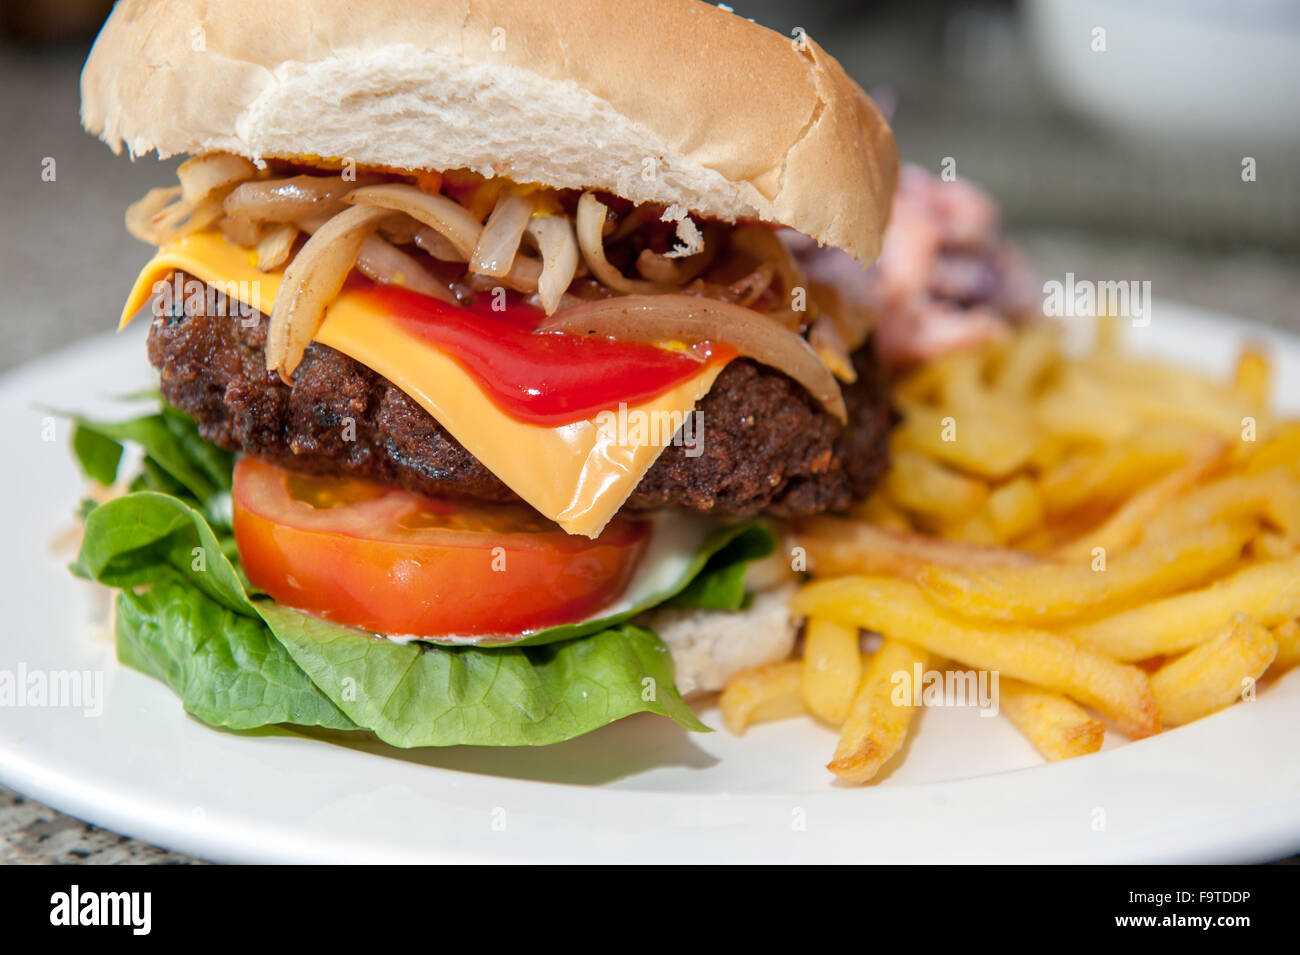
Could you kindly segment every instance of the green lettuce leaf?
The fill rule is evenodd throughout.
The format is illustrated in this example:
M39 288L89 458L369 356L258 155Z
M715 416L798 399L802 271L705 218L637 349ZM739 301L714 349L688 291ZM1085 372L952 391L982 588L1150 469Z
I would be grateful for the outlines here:
M631 626L607 629L585 638L542 646L491 649L439 647L421 643L396 643L310 617L268 602L258 602L264 617L298 664L345 714L389 744L400 747L439 746L462 744L500 746L549 744L576 736L636 712L646 711L668 716L689 730L708 731L674 689L672 657L654 632Z
M746 596L743 580L746 568L751 562L771 556L776 543L776 535L762 522L753 522L748 525L740 525L741 532L727 536L718 547L708 552L707 559L681 590L664 602L671 607L735 611L744 607Z
M163 404L159 412L122 421L110 422L96 421L77 414L60 413L73 422L72 450L84 473L101 484L110 485L116 480L124 443L139 445L144 453L141 472L131 485L132 490L152 490L178 497L200 508L213 523L229 527L229 494L232 484L234 455L205 441L191 418L176 408Z
M83 472L101 485L110 486L116 481L124 446L118 441L94 429L78 425L73 428L71 443L73 451Z
M398 643L282 607L254 590L242 573L228 517L233 456L205 442L188 416L164 404L159 412L128 421L104 423L74 415L73 452L87 475L107 485L116 480L125 442L139 445L145 454L129 493L101 505L83 504L85 532L73 573L123 590L117 602L118 654L122 662L170 685L188 713L208 724L238 731L279 724L369 731L394 746L540 745L569 739L636 712L663 714L691 730L708 731L675 691L671 656L656 634L629 621L661 602L734 611L742 606L744 566L772 552L774 535L756 520L721 528L702 544L675 585L622 613L580 624L549 628L510 644L490 646L438 646L426 641Z
M117 650L120 661L167 684L177 694L187 712L206 724L243 731L280 723L345 730L358 728L308 677L260 619L239 614L209 598L179 577L163 576L146 591L122 591L116 605Z

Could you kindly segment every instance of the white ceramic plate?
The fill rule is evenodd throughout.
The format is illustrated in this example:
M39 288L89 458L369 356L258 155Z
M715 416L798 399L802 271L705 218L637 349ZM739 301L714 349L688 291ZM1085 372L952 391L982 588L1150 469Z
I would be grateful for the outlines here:
M1063 764L1045 766L1003 718L982 718L975 709L924 710L901 765L872 789L841 788L823 770L834 735L803 720L759 726L744 736L688 734L662 718L635 718L559 746L525 750L460 749L413 751L278 731L243 735L212 730L185 716L168 688L118 664L102 630L95 588L69 578L51 545L83 491L66 446L66 424L51 442L42 405L110 412L109 398L151 383L141 325L119 337L99 338L24 367L0 382L1 509L0 584L6 621L0 628L0 671L103 671L105 703L99 717L59 708L0 708L0 781L95 824L201 857L229 861L447 862L644 861L1252 861L1286 856L1300 846L1300 671L1273 683L1257 699L1189 726ZM1273 343L1287 409L1300 410L1300 341L1232 320L1157 302L1152 325L1131 335L1133 345L1214 370L1226 370L1245 335ZM704 708L704 721L720 726L715 708Z

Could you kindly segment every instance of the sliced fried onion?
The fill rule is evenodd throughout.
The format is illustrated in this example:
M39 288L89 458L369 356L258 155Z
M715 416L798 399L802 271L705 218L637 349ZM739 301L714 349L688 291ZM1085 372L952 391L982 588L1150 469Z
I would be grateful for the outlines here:
M633 280L626 277L607 260L604 250L603 233L607 216L607 208L593 193L587 192L582 195L578 203L576 217L577 238L585 263L595 277L614 290L627 294L638 294L655 292L661 287L653 282Z
M790 296L795 288L808 288L806 276L789 250L772 229L765 226L749 225L737 227L731 235L731 243L735 248L752 256L760 262L773 265L780 279L783 292L786 298L785 305L790 306Z
M223 207L228 216L243 216L250 219L283 222L292 222L308 216L330 216L344 209L343 197L357 187L357 183L345 180L338 176L326 177L300 175L289 178L241 183L224 198Z
M155 189L129 208L126 217L127 228L136 238L161 246L179 237L209 227L221 217L220 199L210 197L194 204L178 198L180 187L169 189Z
M128 230L139 239L159 245L165 244L175 238L208 227L222 216L222 198L235 184L256 174L256 168L247 160L227 154L215 153L188 160L179 167L180 185L166 189L153 189L128 209L126 223Z
M661 286L682 286L693 280L711 264L715 257L718 246L716 230L704 235L701 251L684 259L675 259L664 253L658 253L648 249L642 249L637 259L637 269L643 277Z
M306 348L320 327L327 305L337 297L365 239L390 212L382 207L357 207L339 213L319 228L306 243L285 271L270 319L266 348L267 369L277 371L286 383L291 383L290 375L301 361Z
M857 375L847 346L836 322L829 313L823 312L813 323L809 330L808 343L824 364L839 380L846 382L856 381Z
M201 230L212 224L221 216L222 210L219 199L208 198L193 204L183 200L172 204L153 217L153 223L159 230L158 244L162 244L184 235Z
M432 277L417 260L378 236L372 234L363 241L358 254L356 264L360 271L375 281L400 286L454 305L459 303L449 288Z
M455 262L462 261L460 254L450 240L434 229L422 226L415 234L413 240L416 246L438 260L448 262Z
M769 263L763 263L753 272L729 286L729 291L734 297L734 301L739 305L749 306L763 294L770 286L775 276L775 268Z
M195 205L217 190L233 188L236 184L252 178L258 173L256 167L247 159L227 153L210 153L189 159L178 167L177 173L181 186L182 201Z
M446 238L456 250L462 260L469 261L477 245L482 226L464 207L444 196L428 194L411 185L390 183L359 188L347 195L346 202L357 207L383 208L403 213L433 229Z
M277 270L287 262L299 231L296 225L285 224L273 228L256 244L257 269L265 272Z
M521 254L517 254L508 274L498 280L502 285L521 292L530 293L538 291L540 278L544 264L535 258Z
M847 411L836 379L804 339L766 318L762 313L731 303L680 294L634 295L597 300L558 312L540 324L537 331L603 335L624 340L655 342L679 341L691 343L710 341L734 346L740 354L781 371L799 383L837 419L846 423Z
M386 240L396 245L408 245L414 243L417 234L422 231L426 231L427 227L407 216L395 215L380 226L379 233Z
M360 272L375 281L404 287L451 304L459 304L450 289L430 275L418 261L378 235L369 235L363 241L358 252L355 265ZM330 220L314 215L298 219L296 226L313 235ZM379 223L376 231L383 232L393 229L395 222L408 221L398 213L393 213Z
M495 205L483 228L470 261L471 271L487 276L500 278L508 275L534 208L534 200L529 197L505 193Z
M232 243L246 247L255 246L263 239L266 224L243 216L233 216L225 215L218 221L218 226L225 237Z
M181 196L181 186L151 189L141 198L128 207L125 218L126 227L132 236L144 242L154 243L158 230L154 220L168 205Z
M537 285L542 306L548 315L555 313L559 306L564 293L572 282L577 271L580 255L572 224L566 215L543 215L532 218L527 227L528 232L536 242L542 256L543 266Z

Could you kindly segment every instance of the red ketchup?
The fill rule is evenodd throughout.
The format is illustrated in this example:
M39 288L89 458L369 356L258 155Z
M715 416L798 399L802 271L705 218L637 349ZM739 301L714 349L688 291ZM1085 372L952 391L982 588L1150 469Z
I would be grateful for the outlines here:
M651 344L565 334L533 334L545 313L510 296L501 311L491 308L491 296L481 296L473 306L459 307L394 286L372 286L366 294L403 329L427 341L456 361L503 412L518 420L551 428L589 418L604 410L616 410L620 403L632 405L654 398L698 374L707 363L730 361L736 354L732 347L705 342L677 352Z

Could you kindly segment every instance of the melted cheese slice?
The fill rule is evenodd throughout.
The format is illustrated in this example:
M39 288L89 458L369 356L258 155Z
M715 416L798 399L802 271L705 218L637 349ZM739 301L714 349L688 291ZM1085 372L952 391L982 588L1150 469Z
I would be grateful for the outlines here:
M410 334L361 295L345 290L329 307L316 339L378 372L418 403L473 455L526 502L570 533L595 537L614 516L719 374L724 363L708 363L696 376L653 399L554 428L519 421L500 410L456 361L433 345ZM122 313L122 327L159 291L158 282L181 270L262 312L271 312L282 275L257 271L254 253L232 244L216 233L197 233L162 248L140 273Z

